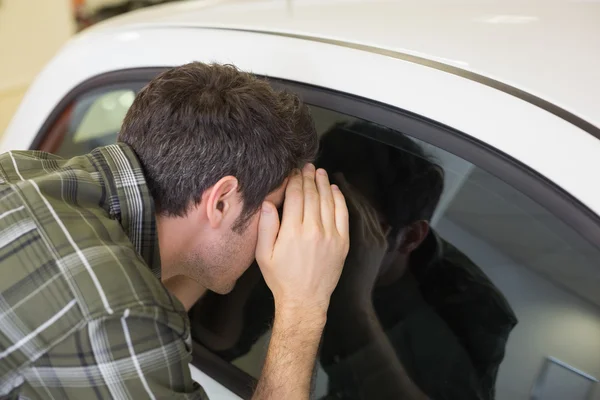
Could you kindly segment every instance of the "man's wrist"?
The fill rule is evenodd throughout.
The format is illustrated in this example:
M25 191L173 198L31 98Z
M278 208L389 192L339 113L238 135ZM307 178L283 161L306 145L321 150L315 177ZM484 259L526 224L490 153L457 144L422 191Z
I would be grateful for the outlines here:
M310 327L318 328L322 329L326 322L327 316L328 302L318 302L312 303L304 302L278 301L276 298L275 303L275 319L280 322L286 325L300 325Z

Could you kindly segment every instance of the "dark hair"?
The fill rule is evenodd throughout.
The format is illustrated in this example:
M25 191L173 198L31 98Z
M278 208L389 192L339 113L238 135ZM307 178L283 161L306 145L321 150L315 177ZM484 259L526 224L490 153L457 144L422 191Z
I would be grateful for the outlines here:
M354 122L337 124L322 137L317 165L332 174L339 172L343 173L347 181L354 186L358 186L362 193L383 216L395 233L417 220L430 220L438 203L444 187L444 173L442 167L435 163L416 142L398 132L367 122ZM383 138L392 139L398 148L376 141Z
M155 201L157 213L170 216L184 216L191 202L198 204L204 191L225 176L231 175L237 177L245 208L234 229L242 229L251 215L259 209L266 196L280 186L293 169L313 160L318 149L318 139L309 110L296 95L281 91L276 91L266 82L231 65L206 64L195 62L165 71L150 82L137 96L125 118L118 140L129 145L140 159L150 191Z

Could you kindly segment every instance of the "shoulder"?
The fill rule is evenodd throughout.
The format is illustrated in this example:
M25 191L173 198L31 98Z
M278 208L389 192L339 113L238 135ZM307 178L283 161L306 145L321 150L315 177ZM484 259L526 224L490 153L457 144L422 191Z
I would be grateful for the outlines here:
M179 301L169 293L160 280L136 251L133 245L122 230L109 230L113 236L104 235L99 232L93 232L94 237L81 236L73 251L58 261L59 268L71 272L65 277L71 287L75 288L71 292L81 306L84 318L88 320L120 312L125 309L148 310L152 314L158 309L179 314L185 315L185 310ZM75 290L82 287L81 291Z
M27 179L38 178L45 175L53 173L60 169L71 160L62 158L53 154L36 150L31 150L27 151L9 151L0 155L0 166L5 179L9 182L16 183ZM75 157L84 161L85 156Z
M147 398L149 392L160 398L197 398L206 399L206 394L192 379L188 365L191 361L191 343L188 330L181 330L182 324L177 321L180 317L165 310L150 306L135 306L87 321L53 346L40 358L23 370L22 375L25 381L23 395L40 387L45 387L48 394L61 399L75 388L81 398L94 397L110 398L123 397L123 391L133 398Z
M88 246L81 246L63 258L53 252L46 252L42 242L21 255L19 265L10 265L21 270L18 274L8 271L8 264L0 264L2 277L8 276L1 294L4 300L1 311L8 316L3 323L3 330L12 332L12 336L0 338L0 348L5 350L3 355L13 368L27 365L62 341L83 329L100 326L99 321L114 321L116 327L127 317L130 324L138 333L150 328L163 332L168 336L181 339L189 336L189 322L182 306L164 287L130 246L125 243L106 242ZM35 256L41 261L28 264L27 260ZM5 372L0 365L0 377Z

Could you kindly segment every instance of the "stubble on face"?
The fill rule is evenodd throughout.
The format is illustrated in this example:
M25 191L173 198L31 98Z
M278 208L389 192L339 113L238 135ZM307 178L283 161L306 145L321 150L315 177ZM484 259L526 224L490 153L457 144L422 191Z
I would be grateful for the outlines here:
M236 282L254 261L256 246L258 238L259 210L251 216L241 229L234 229L235 224L227 230L224 234L217 238L212 238L210 242L200 243L194 251L186 256L182 263L189 277L210 290L220 294L226 294L232 291ZM282 206L285 188L287 183L287 178L279 188L268 196L266 200L273 202L278 207Z
M252 229L257 230L256 224L252 223L241 232L231 230L221 237L209 243L203 243L193 252L186 256L182 263L187 275L213 292L220 294L226 294L232 291L237 280L253 262L256 242L256 232L253 241Z

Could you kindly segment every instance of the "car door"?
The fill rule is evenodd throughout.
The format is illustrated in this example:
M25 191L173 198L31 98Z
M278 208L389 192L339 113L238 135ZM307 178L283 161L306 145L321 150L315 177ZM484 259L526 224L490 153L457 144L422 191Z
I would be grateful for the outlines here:
M349 139L335 142L322 162L350 157L365 170L373 170L370 181L380 184L359 185L365 198L382 208L382 227L390 225L389 219L425 199L411 199L412 189L403 195L397 193L403 187L414 188L419 169L401 168L406 159L425 160L443 171L442 189L428 222L429 230L435 233L435 257L451 260L440 264L453 266L445 276L440 269L412 266L413 284L407 290L402 279L395 279L386 294L378 287L376 313L381 335L377 336L394 357L393 362L426 394L435 399L600 399L596 383L600 372L600 313L599 216L547 179L493 147L427 117L359 97L309 85L278 79L270 81L276 87L296 91L310 106L321 141L335 131ZM209 294L190 311L194 349L192 374L214 398L249 398L259 376L268 343L273 303L255 265L251 267L229 296ZM72 156L113 140L134 93L161 69L116 72L72 91L53 112L36 139L34 147ZM385 393L399 377L389 373L376 350L377 342L367 342L342 357L322 346L315 377L316 398L385 398ZM334 326L340 319L330 317L333 342L343 342L361 322L358 311L355 319L342 326ZM380 151L364 157L349 145L359 139L366 154L372 146ZM401 181L399 190L388 190L386 183ZM419 276L423 270L434 271L425 278ZM374 365L369 371L359 365ZM436 280L437 275L448 278L444 281Z

